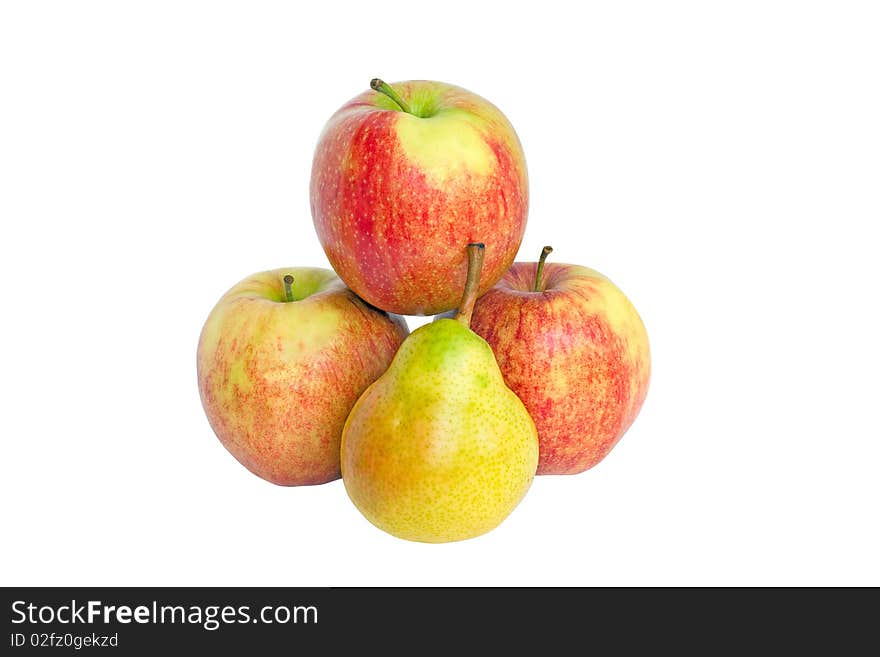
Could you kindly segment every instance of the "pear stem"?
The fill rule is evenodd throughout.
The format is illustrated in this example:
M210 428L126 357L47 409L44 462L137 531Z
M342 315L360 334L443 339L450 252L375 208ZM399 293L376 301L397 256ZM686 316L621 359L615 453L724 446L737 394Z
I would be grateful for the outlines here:
M533 292L537 292L541 291L542 280L542 275L545 264L546 258L554 249L550 246L544 246L537 265Z
M370 83L371 88L387 96L399 106L401 110L409 114L413 114L407 103L403 100L389 84L378 78L373 78Z
M294 278L291 274L286 274L283 279L284 287L284 292L285 298L287 302L292 302L294 299L291 286L294 282Z
M468 268L466 281L463 296L457 312L454 319L469 327L474 307L477 297L481 272L485 254L485 245L482 243L471 243L467 245L468 261Z

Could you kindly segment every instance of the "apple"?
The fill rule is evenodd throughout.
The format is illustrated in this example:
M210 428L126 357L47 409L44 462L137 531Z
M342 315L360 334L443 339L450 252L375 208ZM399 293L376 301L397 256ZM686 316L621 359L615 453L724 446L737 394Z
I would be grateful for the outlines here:
M539 262L518 262L475 305L470 327L491 345L507 385L520 397L536 424L539 440L538 474L576 474L595 466L610 452L633 422L645 399L650 378L650 354L647 334L640 316L625 295L605 276L584 266L544 263L551 247L545 247Z
M499 280L515 259L527 223L528 183L524 155L516 132L501 111L479 95L449 84L431 81L407 81L392 85L373 79L370 90L351 99L330 118L321 135L314 155L310 186L311 211L317 234L331 265L345 283L370 304L390 312L415 315L435 314L455 308L465 283L467 264L461 243L482 242L488 245L479 293L485 292Z
M333 272L319 268L288 268L254 274L235 285L215 305L202 329L197 350L198 387L205 412L216 435L231 454L251 472L275 484L291 486L319 484L340 478L340 446L342 430L348 413L364 390L385 371L408 332L404 319L370 307L343 284Z

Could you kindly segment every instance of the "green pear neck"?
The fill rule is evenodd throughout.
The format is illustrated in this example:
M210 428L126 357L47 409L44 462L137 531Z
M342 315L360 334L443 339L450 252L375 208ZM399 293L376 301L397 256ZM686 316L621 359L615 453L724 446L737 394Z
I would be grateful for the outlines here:
M469 372L485 372L498 369L489 345L475 333L456 320L448 319L440 319L416 329L401 346L392 369L407 370L407 376L465 376Z

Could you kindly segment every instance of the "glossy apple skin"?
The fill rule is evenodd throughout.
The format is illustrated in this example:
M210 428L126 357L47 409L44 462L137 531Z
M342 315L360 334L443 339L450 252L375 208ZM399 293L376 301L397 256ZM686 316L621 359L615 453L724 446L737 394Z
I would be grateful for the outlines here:
M592 269L575 265L546 263L541 291L533 292L537 263L517 262L498 284L476 302L470 327L491 345L507 385L520 397L535 422L538 431L540 452L537 474L578 474L596 465L611 451L635 419L647 394L651 368L649 344L644 324L630 301L610 280Z
M461 244L483 242L487 245L479 293L487 291L513 263L527 223L528 183L524 155L514 128L497 108L476 94L448 84L426 81L411 81L392 84L400 96L425 117L404 113L386 96L372 89L354 98L335 113L324 128L314 155L310 187L311 212L318 237L332 266L346 284L369 303L390 312L415 315L436 314L456 307L466 279L466 253Z
M408 333L404 320L370 307L345 286L332 271L316 268L290 268L258 273L238 283L222 297L211 312L201 332L197 353L198 388L206 415L220 441L236 459L256 475L276 484L288 486L320 484L340 478L340 440L347 414L365 389L384 372ZM283 276L294 275L294 302L284 302Z

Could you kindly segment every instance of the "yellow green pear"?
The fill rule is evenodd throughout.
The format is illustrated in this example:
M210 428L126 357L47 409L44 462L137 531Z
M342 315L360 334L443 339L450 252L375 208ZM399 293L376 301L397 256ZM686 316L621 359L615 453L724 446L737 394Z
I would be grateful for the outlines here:
M539 457L536 427L521 401L505 384L490 346L468 327L476 296L484 251L483 244L469 244L468 251L469 268L463 301L455 319L440 319L417 329L403 342L388 370L363 393L348 416L341 439L341 471L346 491L357 508L377 527L399 538L434 543L455 541L476 537L498 526L524 497L534 477Z

